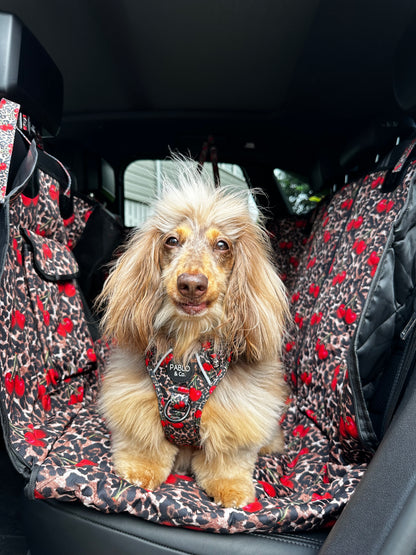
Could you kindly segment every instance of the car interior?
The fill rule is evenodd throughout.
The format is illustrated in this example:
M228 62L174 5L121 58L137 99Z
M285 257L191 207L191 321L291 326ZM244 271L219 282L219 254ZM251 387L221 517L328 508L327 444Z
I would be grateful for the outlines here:
M0 554L21 555L109 553L178 554L244 553L279 554L410 554L416 552L416 429L416 120L416 4L410 0L349 2L328 0L196 2L77 0L70 2L0 0L0 371L0 469ZM220 185L264 191L251 197L254 213L264 213L278 272L287 289L292 323L284 342L283 359L291 396L283 424L288 450L281 456L259 456L255 471L256 501L239 510L219 507L201 491L192 476L173 475L153 493L121 481L111 469L109 433L96 409L97 393L110 348L100 330L95 301L108 274L108 268L133 228L143 225L160 190L162 173L169 174L174 154L191 158Z

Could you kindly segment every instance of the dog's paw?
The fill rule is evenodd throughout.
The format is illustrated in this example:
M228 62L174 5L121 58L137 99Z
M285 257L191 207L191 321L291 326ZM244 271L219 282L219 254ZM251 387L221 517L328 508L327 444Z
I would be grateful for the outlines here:
M115 468L118 475L132 484L147 490L155 490L165 481L170 471L157 463L138 459L131 457L128 459L118 459L115 463Z
M255 500L255 489L252 480L245 482L240 479L218 479L213 481L212 481L206 489L207 494L214 499L214 502L226 508L242 508Z

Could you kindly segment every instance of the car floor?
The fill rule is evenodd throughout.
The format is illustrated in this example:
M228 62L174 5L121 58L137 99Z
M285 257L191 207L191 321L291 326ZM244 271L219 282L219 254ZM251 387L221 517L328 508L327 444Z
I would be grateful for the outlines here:
M0 432L0 474L1 478L0 495L0 555L26 555L28 552L24 533L19 512L19 501L24 484L23 478L17 472L12 465L6 451L2 434Z

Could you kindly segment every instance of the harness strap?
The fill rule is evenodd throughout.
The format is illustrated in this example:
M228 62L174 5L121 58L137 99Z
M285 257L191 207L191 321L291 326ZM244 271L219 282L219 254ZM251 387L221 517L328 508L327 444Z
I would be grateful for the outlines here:
M174 361L171 349L165 353L157 360L154 351L147 353L146 364L147 370L155 388L161 421L166 438L171 442L179 446L200 446L200 426L202 411L208 399L227 372L231 358L230 354L226 351L214 352L210 342L206 342L202 346L201 350L193 355L187 365Z
M203 143L200 155L199 154L197 170L201 173L203 166L206 161L208 150L210 155L210 162L212 163L212 167L215 186L218 187L220 186L220 177L218 163L218 154L214 139L212 136L209 136L207 140Z

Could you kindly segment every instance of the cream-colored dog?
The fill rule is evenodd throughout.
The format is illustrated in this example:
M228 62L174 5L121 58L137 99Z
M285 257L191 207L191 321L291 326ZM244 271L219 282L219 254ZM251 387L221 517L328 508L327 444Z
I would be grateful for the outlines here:
M265 230L250 216L247 194L230 193L207 182L190 162L178 161L178 182L174 185L166 184L162 198L156 203L153 216L133 234L125 250L111 271L100 299L105 306L103 325L106 334L115 340L116 347L104 377L100 398L100 406L111 434L114 467L119 475L133 484L151 490L157 488L173 472L193 472L197 482L215 502L227 507L242 507L254 500L253 470L258 453L282 451L283 439L279 424L286 397L280 354L287 309L286 292L271 262L269 241Z

